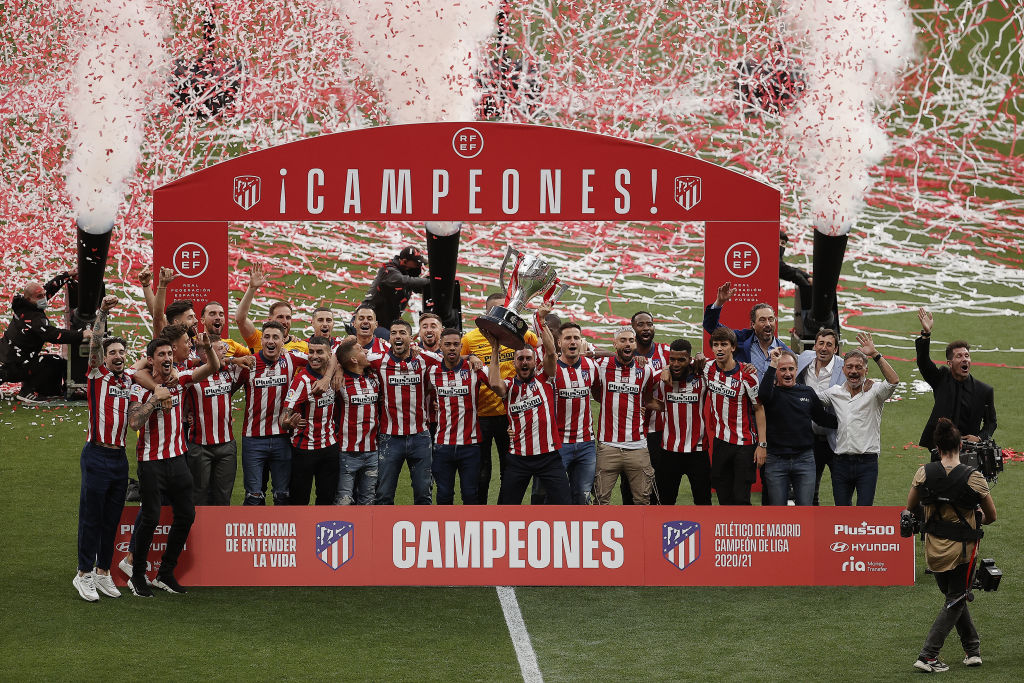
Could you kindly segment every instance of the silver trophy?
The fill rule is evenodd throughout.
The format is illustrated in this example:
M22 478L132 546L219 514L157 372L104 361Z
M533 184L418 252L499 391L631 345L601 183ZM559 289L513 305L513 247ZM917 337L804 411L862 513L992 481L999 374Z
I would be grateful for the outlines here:
M499 273L499 282L506 297L506 304L493 307L487 314L476 318L477 327L495 337L501 345L517 350L526 347L525 336L529 324L521 317L530 299L543 292L545 301L556 302L568 287L559 283L553 265L539 257L523 253L508 246ZM508 266L514 258L514 265L507 279Z

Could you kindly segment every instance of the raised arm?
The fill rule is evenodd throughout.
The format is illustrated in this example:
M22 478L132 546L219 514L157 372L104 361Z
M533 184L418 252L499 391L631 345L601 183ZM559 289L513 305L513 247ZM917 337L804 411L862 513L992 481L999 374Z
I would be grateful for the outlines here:
M488 386L498 397L503 399L506 395L506 387L500 371L500 346L495 337L486 331L482 333L491 346L490 360L488 366Z
M870 334L864 331L857 333L857 340L860 346L859 350L869 357L875 360L883 374L884 380L890 384L898 384L900 380L898 375L895 370L876 349Z
M703 321L703 327L710 335L720 324L720 317L722 308L727 301L731 298L732 290L730 282L725 282L718 288L717 293L716 302L706 308Z
M221 366L219 357L212 347L212 342L208 333L205 332L198 335L196 339L197 345L203 348L208 361L194 370L192 374L191 383L197 383L219 371Z
M94 325L92 335L90 339L89 358L88 366L90 370L100 367L103 362L102 342L106 331L108 314L111 309L118 303L117 297L113 295L106 295L101 303L97 319Z
M152 287L153 281L153 273L151 267L146 265L140 273L138 279L139 283L142 288L148 310L152 319L156 320L156 295Z
M926 308L922 307L917 311L921 326L921 334L915 339L916 363L924 380L930 385L934 385L939 376L939 369L930 357L930 338L934 320L933 316Z
M154 336L159 335L163 329L168 323L164 311L166 307L167 287L178 275L173 268L161 267L159 273L159 280L154 305Z
M549 377L554 377L557 371L557 358L555 350L555 344L553 334L548 326L545 322L541 327L541 339L544 356L543 357L543 372Z
M236 325L242 335L243 339L250 339L257 331L248 316L250 307L256 292L267 283L267 277L263 265L259 263L253 263L250 267L250 276L248 286L239 303L234 316Z

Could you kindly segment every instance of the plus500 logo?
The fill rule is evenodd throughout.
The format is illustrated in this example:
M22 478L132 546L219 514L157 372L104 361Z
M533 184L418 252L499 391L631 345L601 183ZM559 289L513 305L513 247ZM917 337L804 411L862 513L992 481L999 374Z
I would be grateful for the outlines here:
M895 525L870 525L866 522L862 522L859 526L852 526L844 524L838 524L834 525L834 535L851 535L855 536L872 535L895 535Z

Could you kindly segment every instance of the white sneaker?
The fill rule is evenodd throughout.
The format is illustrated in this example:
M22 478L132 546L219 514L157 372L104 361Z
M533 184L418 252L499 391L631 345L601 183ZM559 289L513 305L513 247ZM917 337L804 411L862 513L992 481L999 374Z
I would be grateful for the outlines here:
M95 575L95 586L98 591L99 592L108 597L117 598L121 596L120 590L116 587L110 574L103 575L96 573Z
M99 601L99 595L94 584L94 576L91 572L83 575L77 574L73 580L73 586L77 589L80 596L85 600L91 602Z
M132 564L127 561L127 555L119 562L118 567L129 579L132 578L133 572L133 568Z
M982 659L980 655L967 655L963 661L964 665L971 667L977 667L982 665Z

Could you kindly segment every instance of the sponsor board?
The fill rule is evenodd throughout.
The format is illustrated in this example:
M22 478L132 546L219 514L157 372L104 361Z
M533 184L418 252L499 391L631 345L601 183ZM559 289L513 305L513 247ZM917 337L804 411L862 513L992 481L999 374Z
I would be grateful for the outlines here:
M914 541L887 531L900 508L765 508L673 506L631 507L577 507L573 506L489 507L366 506L200 507L176 575L186 585L204 586L311 585L691 585L724 586L795 585L911 585L914 580ZM116 544L115 564L125 552L138 507L125 507ZM164 509L149 562L158 565L171 520L171 511ZM885 533L846 535L847 530L874 526Z

